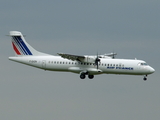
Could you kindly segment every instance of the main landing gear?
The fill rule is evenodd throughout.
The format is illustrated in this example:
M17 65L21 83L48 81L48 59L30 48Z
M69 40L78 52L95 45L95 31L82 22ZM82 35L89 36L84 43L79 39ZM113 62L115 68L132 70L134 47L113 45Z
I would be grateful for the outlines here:
M81 79L85 79L86 75L85 73L81 73L80 76ZM93 79L94 77L94 75L88 75L88 77L89 79Z
M147 75L145 75L143 79L145 82L147 79Z

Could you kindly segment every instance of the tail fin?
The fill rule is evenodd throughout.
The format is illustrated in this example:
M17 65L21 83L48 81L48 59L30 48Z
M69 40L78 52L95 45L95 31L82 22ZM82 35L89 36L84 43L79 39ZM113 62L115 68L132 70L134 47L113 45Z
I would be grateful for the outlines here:
M36 50L26 42L21 32L15 31L10 31L10 35L12 40L12 45L16 55L19 56L25 56L29 55L32 56L30 55L38 56L43 55L47 55L49 54L42 53Z

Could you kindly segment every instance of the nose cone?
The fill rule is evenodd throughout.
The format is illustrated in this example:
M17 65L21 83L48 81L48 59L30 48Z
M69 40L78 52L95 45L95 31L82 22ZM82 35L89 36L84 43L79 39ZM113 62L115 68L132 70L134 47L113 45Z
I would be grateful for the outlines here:
M155 72L155 68L154 70L151 66L150 68L150 72L151 74Z

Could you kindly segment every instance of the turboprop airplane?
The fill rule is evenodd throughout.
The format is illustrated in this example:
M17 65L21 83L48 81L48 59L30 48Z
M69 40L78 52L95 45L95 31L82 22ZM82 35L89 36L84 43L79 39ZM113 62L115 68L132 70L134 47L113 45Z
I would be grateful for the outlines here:
M87 55L82 56L60 53L56 53L60 56L55 56L37 51L26 42L21 32L17 31L10 31L10 35L14 52L15 52L15 56L13 57L9 57L9 61L10 60L38 68L45 70L53 71L70 72L76 73L79 74L81 79L85 79L85 78L87 74L89 79L93 79L94 75L105 74L115 74L136 75L142 75L144 76L143 80L147 80L147 76L155 72L155 70L144 61L143 60L131 59L115 59L115 57L116 53L112 53L108 54L91 56Z

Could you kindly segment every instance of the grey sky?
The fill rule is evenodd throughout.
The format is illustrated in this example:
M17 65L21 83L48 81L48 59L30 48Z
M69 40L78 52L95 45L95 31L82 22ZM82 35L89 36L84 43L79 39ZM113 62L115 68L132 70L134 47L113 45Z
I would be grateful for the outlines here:
M71 0L66 1L64 0L44 0L46 1L30 0L25 1L17 0L0 0L0 14L1 18L0 27L1 34L0 38L1 64L0 74L1 72L0 87L0 119L3 120L32 120L30 119L39 120L83 120L81 119L88 120L107 119L114 120L119 119L128 120L152 120L150 119L159 120L160 118L160 103L159 105L160 97L159 95L160 91L159 86L160 82L158 73L160 72L159 66L160 23L159 25L160 17L159 10L160 12L160 1L156 0L136 0L132 1L126 0L83 0L79 1ZM46 53L55 54L59 52L69 53L82 55L85 54L96 54L98 52L102 54L114 51L118 53L117 58L136 58L144 60L153 67L157 71L152 75L148 76L148 81L144 82L142 76L107 75L101 75L97 76L92 80L81 80L77 74L69 73L64 73L44 71L34 68L9 61L8 57L14 55L10 42L10 38L5 36L12 30L17 30L26 35L26 40L36 49Z

